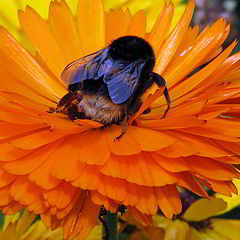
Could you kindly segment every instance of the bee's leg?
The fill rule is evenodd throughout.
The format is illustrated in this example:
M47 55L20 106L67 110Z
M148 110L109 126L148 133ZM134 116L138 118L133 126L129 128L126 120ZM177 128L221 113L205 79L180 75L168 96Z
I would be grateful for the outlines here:
M120 140L127 131L128 127L128 116L127 105L125 105L124 108L124 117L122 123L121 121L122 130L121 134L113 140L115 141L115 142Z
M163 91L164 95L164 96L168 106L164 113L165 114L161 117L164 118L165 118L166 115L169 110L172 106L171 100L168 92L167 85L167 84L162 76L160 76L160 75L153 72L152 72L150 76L151 76L156 84L160 87L165 87L164 92Z

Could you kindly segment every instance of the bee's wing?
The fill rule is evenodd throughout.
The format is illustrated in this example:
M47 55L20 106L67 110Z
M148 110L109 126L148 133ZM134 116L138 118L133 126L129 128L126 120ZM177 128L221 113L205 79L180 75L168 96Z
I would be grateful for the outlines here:
M120 66L119 64L113 64L106 75L104 75L104 81L107 85L109 94L113 103L118 104L120 104L126 101L134 92L139 82L141 73L145 63L142 59L137 61L133 62L124 66Z
M106 48L99 51L79 59L67 65L63 71L61 75L61 79L68 85L78 83L87 79L99 79L105 72L106 62L104 65L104 62L107 57L107 48Z

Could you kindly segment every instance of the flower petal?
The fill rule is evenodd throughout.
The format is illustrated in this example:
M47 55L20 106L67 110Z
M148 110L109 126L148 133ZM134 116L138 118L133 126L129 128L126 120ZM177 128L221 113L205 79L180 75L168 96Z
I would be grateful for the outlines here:
M176 51L184 36L187 30L192 17L194 6L195 8L195 2L194 0L190 0L186 9L180 20L177 25L168 37L157 54L156 58L156 62L155 71L159 74L161 75L168 65ZM173 79L171 78L165 78L168 79Z
M59 184L53 189L49 190L44 190L43 193L43 198L47 201L50 206L54 206L60 209L66 208L69 205L77 191L77 189L70 184L64 181Z
M19 82L29 89L30 89L39 95L52 101L54 100L56 103L57 97L59 98L65 94L65 90L63 85L54 77L47 74L44 70L28 52L21 47L5 29L0 28L0 42L1 56L4 56L4 61L1 61L4 68L7 68L9 73ZM37 30L36 26L33 27ZM40 103L45 101L41 100ZM11 66L11 68L8 67Z
M22 177L18 177L16 181L11 185L10 193L14 200L18 201L22 204L24 205L28 205L33 203L39 199L42 193L42 191L40 187L39 187L35 184L29 181L27 176L20 176Z
M84 200L85 201L81 204L76 205L69 214L66 221L65 219L64 222L64 238L66 239L69 237L73 237L77 235L78 233L78 238L80 238L84 239L91 231L96 224L97 217L99 213L100 209L100 206L94 204L91 199L91 193L88 193Z
M4 187L8 185L14 181L17 177L18 176L14 175L8 173L1 169L0 170L0 188Z
M21 26L25 33L32 43L43 60L55 75L59 79L60 75L67 63L67 62L54 36L46 22L42 19L40 15L34 10L31 7L27 6L25 12L19 10L19 19ZM48 47L51 46L51 48Z
M96 190L99 186L100 182L102 181L102 177L97 167L92 165L86 165L86 166L78 178L72 181L71 184L76 187L80 187L81 189L88 190Z
M166 233L165 232L164 240L169 240L178 239L180 240L189 239L190 234L189 233L189 225L185 222L178 220L176 220L165 229Z
M92 201L97 205L102 205L109 211L113 212L117 212L118 208L118 204L114 201L104 196L97 191L92 191L91 193L92 197Z
M214 231L215 231L222 235L226 238L233 240L237 239L239 236L239 232L240 222L237 218L237 220L223 219L213 219L211 220Z
M19 158L13 161L8 162L4 165L4 169L10 173L13 174L22 175L30 173L41 166L44 162L48 160L49 157L54 151L59 144L59 142L55 142L55 143L50 144L37 149L29 153L30 154L25 153L25 156L21 157L19 155Z
M8 205L13 202L13 199L10 194L10 189L11 185L7 185L9 186L1 187L0 190L0 206L3 206Z
M117 126L111 126L111 127L106 129L105 131L107 134L107 142L109 150L113 153L117 155L131 155L140 153L141 149L140 145L136 142L134 138L130 133L130 131L127 131L125 134L119 141L115 141L115 140L116 137L120 136L122 130L121 127ZM131 128L130 126L129 129Z
M164 41L167 34L168 34L168 30L171 24L172 19L174 10L174 6L172 2L166 2L164 7L158 17L152 30L148 39L148 40L157 54L162 45Z
M199 137L191 134L187 134L187 133L182 134L176 131L167 131L168 134L183 143L183 144L197 152L198 155L206 157L216 157L231 156L231 154L218 146L213 142L209 139L203 137Z
M145 14L143 10L139 10L132 18L132 20L129 27L128 28L125 34L127 36L137 36L143 38L145 37L146 27L146 18Z
M49 14L49 22L52 30L56 39L57 39L59 46L61 46L61 50L62 50L66 60L69 63L83 56L81 49L80 41L78 33L76 28L75 21L69 8L65 1L54 1L50 3Z
M145 128L133 127L129 127L129 134L131 134L139 144L142 150L145 151L155 151L168 146L176 142L176 140L170 136L159 131L156 131ZM144 138L142 137L143 135L144 137Z
M205 199L201 199L193 203L186 211L183 216L185 220L190 221L202 221L209 218L209 217L213 216L219 212L223 210L227 207L227 205L222 199L212 198L211 200Z
M78 1L77 12L77 18L79 35L80 39L81 49L83 53L84 56L97 51L105 47L105 17L103 9L103 4L101 0L90 0L88 1ZM88 40L87 42L86 40L86 35Z
M239 174L237 170L227 164L222 163L205 157L196 156L192 157L193 156L185 158L191 168L195 171L203 176L214 180L218 180L222 181L227 180L231 180L234 178L238 178Z
M107 13L106 14L106 26L105 35L106 33L105 45L108 45L111 41L123 36L125 36L131 22L132 17L131 16L130 12L127 10L123 11L122 9L118 9L116 10L111 10Z

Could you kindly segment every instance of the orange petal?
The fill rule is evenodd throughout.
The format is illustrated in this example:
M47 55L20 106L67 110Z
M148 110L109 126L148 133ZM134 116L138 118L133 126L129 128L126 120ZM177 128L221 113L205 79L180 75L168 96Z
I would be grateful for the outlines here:
M157 120L147 120L141 121L138 123L140 127L147 127L161 130L166 129L178 129L190 127L199 127L205 124L206 122L206 121L198 119L198 117L194 116L184 116L173 118L167 116L166 118Z
M105 138L106 133L99 129L95 129L97 130L90 130L83 133L79 134L72 135L65 139L65 140L57 150L54 154L55 157L58 156L58 161L60 162L62 158L65 158L65 153L67 152L71 152L71 159L75 159L77 158L79 162L86 163L90 165L102 165L106 163L110 155L110 151L108 149ZM98 141L95 140L98 139Z
M235 154L236 155L240 155L240 143L235 143L218 140L215 140L215 142L223 148L230 152Z
M100 181L101 181L97 190L103 195L110 198L111 199L116 200L120 202L122 202L126 199L127 195L126 189L127 184L125 180L110 177L104 176L102 176Z
M58 160L55 158L53 158L54 154L51 154L45 162L32 172L29 175L29 179L33 182L34 182L39 186L45 189L51 189L57 186L61 181L62 180L57 179L50 174L51 173L51 169L54 162Z
M224 107L226 108L222 108L218 110L212 111L211 111L204 113L204 112L199 115L199 119L206 120L210 120L218 117L229 111L232 108L228 107Z
M80 39L81 49L84 55L86 55L95 52L105 47L105 17L103 8L103 4L101 0L90 0L88 1L78 1L77 11L77 15L78 29ZM86 42L86 36L88 40Z
M68 6L65 1L59 1L61 2L53 1L55 2L51 2L49 10L49 22L52 30L64 55L68 63L69 63L83 56L81 49L80 41L76 27L74 19L70 10Z
M9 205L12 201L13 203L13 199L10 194L10 189L11 185L10 185L0 188L0 206L2 206Z
M230 183L230 181L218 181L210 179L206 180L209 182L212 189L212 190L216 192L227 196L232 197L232 190L228 183Z
M95 166L90 165L86 165L85 169L83 171L79 177L75 180L71 182L72 185L76 187L80 187L81 189L88 190L96 190L98 187L101 180L101 175L98 168Z
M174 214L180 214L182 210L182 205L179 192L178 193L177 189L175 185L167 185L163 187L162 186L162 191L167 198L174 212Z
M58 159L59 160L54 162L51 168L51 175L57 178L58 179L60 179L68 181L72 181L77 179L78 178L79 178L86 168L87 165L84 163L79 162L79 159L76 157L72 157L73 155L71 157L71 161L69 161L69 158L65 157L66 156L60 153L62 148L60 146L57 151L59 152L57 155L55 151L55 154Z
M161 210L164 214L165 216L171 219L173 217L174 211L169 201L168 202L168 198L164 193L162 189L162 187L157 187L159 188L155 188L154 190L157 197L158 203L158 205Z
M231 45L216 58L210 63L201 70L193 75L183 82L179 84L176 88L172 89L170 92L172 98L175 99L179 97L184 95L193 89L205 79L218 68L229 55L232 51L236 45L236 42L233 42ZM166 76L166 79L168 79L168 76ZM191 84L188 83L191 82Z
M113 126L110 127L104 130L107 134L107 143L109 150L113 153L117 155L129 155L136 154L140 153L141 149L140 145L136 142L134 138L130 133L130 131L127 131L124 135L119 141L115 141L115 138L119 136L120 135L122 131L121 127L113 125Z
M184 59L180 58L181 59L174 59L162 75L167 81L170 87L175 85L177 83L184 77L197 67L201 60L208 55L212 48L216 46L216 45L223 35L226 28L226 23L224 19L220 19L209 28L206 28L197 38L191 50L184 55Z
M61 183L57 185L54 189L48 190L44 190L43 193L43 197L49 204L49 205L57 207L58 209L62 209L68 206L76 193L77 189L71 185L71 184L64 181L61 182Z
M97 218L99 214L100 210L100 206L94 204L91 199L91 194L89 193L87 197L85 204L84 202L84 206L83 210L76 223L76 226L74 230L71 235L73 237L77 235L77 238L81 239L85 239L91 232L93 228L96 224L97 222Z
M154 71L161 75L168 65L174 55L184 36L187 31L188 27L188 26L192 18L193 12L193 10L195 6L195 0L190 0L186 9L177 25L168 37L157 54L156 59L156 63ZM170 78L165 78L168 79Z
M139 10L132 18L132 20L129 27L128 28L125 34L127 36L137 36L143 38L145 37L146 29L146 19L145 12L143 10Z
M30 90L29 93L24 95L20 95L19 96L20 92L19 90L18 93L14 93L11 91L2 91L1 94L2 97L6 98L6 101L2 104L5 106L15 108L22 111L23 112L30 116L38 116L38 114L43 114L43 113L47 114L47 112L49 109L49 107L55 107L56 105L56 103L48 101L48 106L44 105L44 102L40 103L36 102L36 97L32 98L35 100L32 100L29 96L31 92ZM50 105L51 102L54 105Z
M63 209L58 209L57 212L57 218L61 219L65 218L77 203L77 202L79 199L80 195L82 191L83 190L78 189L76 194L75 194L71 200L70 204L65 208Z
M111 153L110 157L105 165L99 168L99 169L104 175L113 177L126 179L128 177L129 173L129 162L128 158L124 156L120 156L112 154Z
M155 215L158 208L158 200L154 192L154 190L153 188L145 187L141 186L139 189L139 201L135 206L141 213L151 215Z
M189 128L178 130L181 132L185 133L189 133L195 135L201 136L214 139L217 139L230 142L239 142L239 139L235 137L229 136L228 135L223 133L222 131L218 131L217 129L213 129L205 127L201 128L193 127L194 128Z
M197 179L187 172L180 172L182 173L178 173L179 180L178 185L179 185L186 188L187 189L195 193L200 196L207 198L209 198L209 197L203 186L199 183L198 179Z
M129 127L129 132L136 140L139 144L142 150L145 151L155 151L168 146L176 142L176 140L170 136L159 131L156 131L144 128L134 127ZM144 137L144 138L142 137L143 135Z
M50 209L46 210L42 215L41 213L41 220L44 224L46 228L50 228L51 227L51 223L52 217Z
M15 214L19 212L23 209L24 209L24 206L18 202L15 201L11 203L4 208L3 211L4 214L8 214L10 215Z
M18 148L24 149L28 150L41 147L42 146L56 141L62 138L66 135L66 134L67 133L60 130L53 130L53 131L46 129L48 130L37 133L33 134L29 134L29 135L10 142L10 144Z
M128 210L133 217L143 225L146 226L152 225L153 219L152 221L152 217L151 215L143 214L134 207L128 207Z
M91 192L92 198L93 203L100 206L103 205L107 210L112 212L116 212L118 208L118 204L114 201L113 201L110 199L104 196L97 191L93 191Z
M157 153L165 157L170 158L176 158L189 156L193 155L197 153L197 151L192 149L188 146L180 142L178 142L176 143L171 145L166 148L162 149L159 151Z
M161 156L161 150L157 152L150 153L151 157L162 167L168 171L171 172L177 172L188 171L192 169L188 166L188 164L184 158L170 158L165 156Z
M191 156L193 157L188 157L184 159L188 162L189 166L199 174L205 177L210 179L222 181L227 180L231 180L234 178L238 178L240 175L233 167L227 164L222 163L209 158L197 156Z
M32 125L13 124L6 122L0 121L0 130L1 132L0 143L8 142L17 138L23 137L29 134L36 132L40 132L45 130L49 128L45 126L47 125L41 124L30 124Z
M191 134L187 134L187 133L182 134L176 131L167 131L167 133L171 136L175 138L185 145L187 147L188 147L197 152L197 154L201 156L212 157L217 157L230 156L231 154L229 152L225 151L220 147L215 144L214 142L207 138L203 137L199 137Z
M127 194L126 199L123 203L124 205L129 206L129 205L131 206L135 206L139 201L140 195L139 190L140 192L140 186L132 183L128 183L127 181Z
M9 162L4 165L4 169L10 173L20 175L22 175L30 173L42 165L54 151L59 144L59 142L54 142L56 143L49 144L40 148L36 149L35 151L31 152L25 156L21 157L14 161Z
M67 62L55 38L48 25L35 10L28 6L27 5L25 12L19 10L19 20L22 28L28 38L36 49L38 53L47 65L55 75L55 76L59 78L61 73L66 65Z
M147 108L151 107L154 102L161 96L163 95L164 88L162 87L161 87L157 89L153 95L149 95L147 99L144 101L139 110L133 117L130 121L130 125L132 124L133 120L134 120L142 114Z
M14 93L21 94L21 96L28 96L29 99L34 99L36 103L41 103L45 105L51 107L53 107L57 104L53 102L53 101L42 96L40 87L39 86L38 91L34 91L33 87L37 84L33 83L31 87L31 81L33 81L33 78L30 79L29 78L29 76L24 72L20 72L23 71L19 69L19 65L12 62L12 60L5 57L5 54L0 52L0 58L1 70L0 68L1 75L3 79L7 79L7 81L1 81L0 83L0 87L1 91L4 91L8 93ZM12 69L8 69L11 63L12 67L14 64L14 72L10 72L12 71ZM30 80L28 80L27 82L21 81L26 79L27 78ZM21 75L24 75L24 77L20 78Z
M218 119L213 119L210 121L208 121L206 125L205 124L206 129L210 129L209 128L217 131L220 133L226 134L235 137L239 137L240 135L240 122L232 120L233 119L221 118L216 118Z
M8 185L14 181L17 177L18 176L14 175L8 173L3 170L0 170L0 188L4 187Z
M10 161L11 161L22 157L32 152L32 150L24 150L16 148L7 143L3 144L0 144L0 147L1 157L0 161L5 161L3 162Z
M206 103L206 100L202 101L197 101L185 102L181 105L170 109L168 112L166 117L170 119L171 118L176 118L184 116L190 116L198 114L202 111L202 109ZM141 116L141 119L150 119L148 120L158 119L159 121L159 115L163 113L159 113L159 109L157 108L154 109L155 105L154 103L152 106L153 108L151 112L152 113L146 114Z
M148 41L151 45L157 54L164 41L170 27L173 15L174 10L174 6L172 2L166 2L164 7L161 11L152 30L148 39Z
M27 209L28 207L28 211L33 212L38 215L38 214L42 214L44 212L48 209L45 204L44 200L41 196L37 201L29 205L28 205Z
M18 201L22 204L24 205L28 205L33 203L39 199L41 197L42 191L37 185L33 183L28 180L27 176L20 176L22 177L18 177L16 181L11 185L10 193L14 200Z
M197 25L192 28L193 27L189 27L185 35L176 52L173 58L175 60L177 58L184 58L186 53L191 50L194 43L196 39L199 34L200 30L200 26L198 25Z
M117 9L115 10L111 10L107 13L106 14L106 28L105 32L106 36L105 45L108 45L110 42L111 41L123 36L127 35L126 34L127 29L128 29L131 22L131 15L129 11L128 10L124 11L121 9Z
M68 239L70 237L74 237L77 233L78 235L79 239L80 237L85 238L90 232L96 223L97 217L99 213L101 207L94 204L93 204L91 200L91 196L90 192L82 192L82 193L79 198L79 201L64 220L64 226L63 224L64 232L64 239Z
M167 171L158 164L157 163L151 156L151 155L147 153L142 153L144 154L136 155L133 159L133 155L131 158L131 161L129 161L129 169L130 167L129 175L127 179L130 182L135 183L140 185L151 186L162 186L168 184L172 184L177 182L177 178L176 178L175 174Z
M18 83L19 82L36 93L36 94L48 99L56 102L58 98L59 99L64 95L66 91L63 85L53 76L49 76L44 70L28 52L21 47L5 29L0 28L0 47L1 51L4 55L4 61L0 64L4 64L4 67L8 67L8 71L16 78ZM34 36L38 39L40 31L34 24L33 28L39 32ZM44 41L47 43L48 53L49 53L49 43L44 37ZM28 24L33 24L32 18L31 21L27 20ZM50 56L53 59L54 54ZM44 102L44 100L38 102Z

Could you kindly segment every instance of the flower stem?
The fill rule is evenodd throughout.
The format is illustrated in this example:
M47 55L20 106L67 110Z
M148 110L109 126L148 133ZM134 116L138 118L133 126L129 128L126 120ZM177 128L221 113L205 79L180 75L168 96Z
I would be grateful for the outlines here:
M117 221L118 223L117 213L112 213L108 211L106 217L105 215L104 220L107 226L108 231L109 231L107 234L106 230L107 231L105 228L104 230L104 234L105 236L109 234L109 239L107 239L104 237L103 236L103 240L117 240Z

